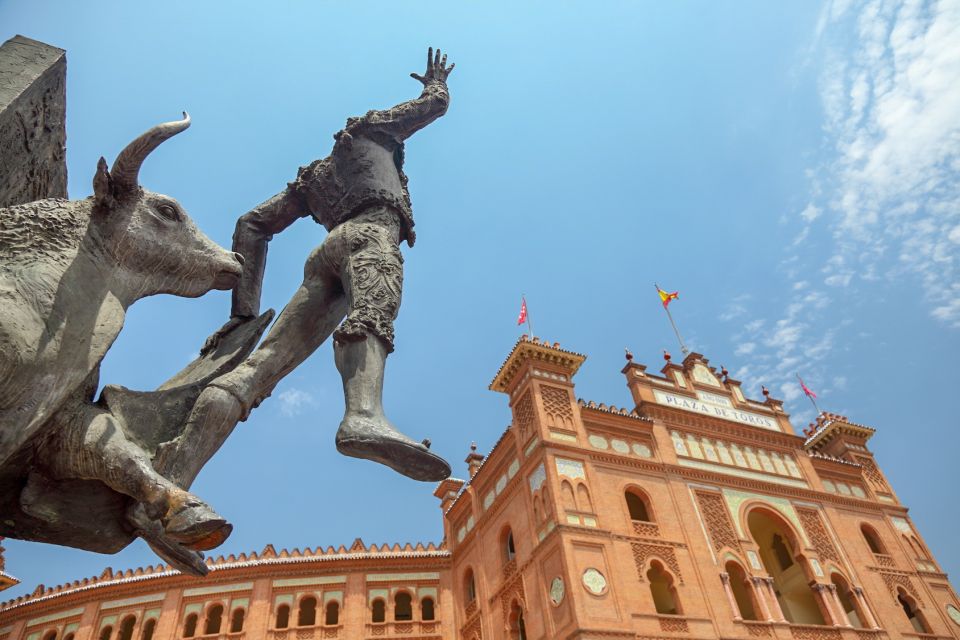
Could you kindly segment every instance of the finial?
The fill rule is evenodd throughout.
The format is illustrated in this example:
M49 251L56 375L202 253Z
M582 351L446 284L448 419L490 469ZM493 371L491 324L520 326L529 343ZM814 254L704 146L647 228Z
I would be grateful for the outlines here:
M671 355L667 350L663 350L663 357L665 361L670 362L671 360Z
M765 398L769 398L770 393L769 389L765 386L761 384L761 391Z
M721 366L721 374L724 378L728 377L729 373L727 369L722 365Z
M477 446L476 442L471 442L471 444L470 446L471 452L476 452L477 448Z
M625 357L627 361L632 361L634 356L633 355L629 350L629 349L625 347Z

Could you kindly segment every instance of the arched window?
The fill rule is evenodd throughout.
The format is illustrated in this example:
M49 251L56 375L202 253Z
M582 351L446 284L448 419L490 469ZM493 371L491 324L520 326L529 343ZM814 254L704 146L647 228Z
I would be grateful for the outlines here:
M183 638L191 638L195 636L198 623L198 615L194 613L190 613L186 619L184 625ZM105 640L102 637L101 640Z
M647 501L635 491L627 490L625 493L625 498L631 520L645 522L653 522L650 511L648 508Z
M298 626L312 626L316 624L316 614L318 601L314 596L308 596L300 600L298 612Z
M748 579L746 573L739 563L732 561L728 561L725 566L728 577L731 590L738 608L740 617L745 620L758 620L750 587L747 582Z
M918 539L914 536L911 536L908 538L908 542L915 554L917 559L926 560L928 557Z
M843 577L836 573L831 574L831 582L835 586L837 595L846 616L850 624L857 628L865 628L861 620L859 611L856 605L855 598L851 592L849 584Z
M221 631L224 608L222 604L217 604L210 607L207 612L204 628L204 635L217 634Z
M290 609L289 605L283 604L278 607L276 616L275 627L277 629L286 629L289 625Z
M74 633L68 633L64 638L64 640L75 640L75 636Z
M245 610L242 608L237 608L232 612L230 626L230 632L234 633L243 631L245 615Z
M932 633L923 615L919 610L914 599L906 594L902 588L898 588L898 593L897 598L906 616L910 622L914 630L919 633L927 634Z
M764 509L753 509L746 518L750 533L758 548L761 561L768 574L773 578L775 592L782 611L787 621L797 624L825 625L824 616L809 584L809 579L802 564L795 561L797 544L796 536L786 523L777 515Z
M577 504L580 511L590 513L594 512L592 501L589 495L589 491L584 483L578 483L577 488Z
M468 569L464 578L464 590L466 601L468 604L472 602L476 599L476 590L473 569Z
M421 600L421 621L431 621L435 620L435 610L433 598L426 597Z
M50 630L52 631L48 631L43 637L43 640L56 640L57 638L57 631L55 630Z
M514 601L511 606L511 612L508 620L509 630L509 638L512 640L527 640L525 628L525 624L523 616L523 612L518 603Z
M109 625L102 629L99 636L99 640L110 640L111 636L113 632L113 627ZM184 636L187 637L192 637L192 633L191 636Z
M340 606L339 602L333 600L328 602L325 608L325 625L339 625L339 618Z
M412 608L412 598L409 592L400 591L396 594L394 606L394 621L409 621L413 619Z
M385 614L385 600L377 598L379 599L374 600L372 604L372 617L371 619L373 623L381 623L385 622L386 615Z
M503 554L503 563L505 564L514 559L516 554L514 540L512 530L508 527L503 533L501 537L501 543Z
M652 561L650 570L646 573L657 614L679 615L681 611L674 586L672 577L665 570L662 564L657 561Z
M134 616L131 615L124 618L121 623L118 634L118 640L133 640L133 633L136 620Z
M153 640L154 633L156 628L157 620L153 618L146 621L143 627L141 635L141 640ZM74 640L70 637L64 640Z
M861 532L866 542L872 553L877 554L885 554L886 552L876 531L868 525L861 525Z
M563 480L561 484L561 500L564 510L568 512L573 511L577 511L576 501L572 484L568 480Z

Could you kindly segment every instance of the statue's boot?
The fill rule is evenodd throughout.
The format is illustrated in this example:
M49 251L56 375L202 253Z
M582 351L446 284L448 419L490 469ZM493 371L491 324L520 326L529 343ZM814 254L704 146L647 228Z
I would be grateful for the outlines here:
M418 443L397 430L385 416L382 407L382 395L384 370L387 353L384 343L374 336L360 341L336 341L334 345L336 365L343 378L346 411L336 436L336 448L344 455L371 460L383 464L412 479L423 481L439 481L451 476L451 467L445 460L429 450L429 440Z
M175 495L166 514L161 519L165 535L174 541L191 550L200 551L212 549L223 543L231 533L233 527L208 505L186 491Z
M209 571L204 561L204 556L202 552L189 550L182 545L170 539L165 533L159 522L149 517L141 503L134 503L127 511L127 521L134 526L137 535L144 539L153 551L159 556L171 564L175 568L188 575L205 576Z

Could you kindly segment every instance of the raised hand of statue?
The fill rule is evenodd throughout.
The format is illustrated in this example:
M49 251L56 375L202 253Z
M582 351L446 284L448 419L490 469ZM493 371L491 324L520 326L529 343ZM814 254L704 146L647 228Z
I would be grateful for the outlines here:
M233 316L219 329L215 333L208 337L200 351L201 356L206 355L217 348L222 340L227 335L237 327L249 321L252 318Z
M430 82L435 81L446 82L447 78L454 68L456 64L451 63L449 67L446 66L447 56L441 54L439 48L434 55L432 47L428 48L427 63L427 68L424 76L414 73L409 74L414 78L426 86Z

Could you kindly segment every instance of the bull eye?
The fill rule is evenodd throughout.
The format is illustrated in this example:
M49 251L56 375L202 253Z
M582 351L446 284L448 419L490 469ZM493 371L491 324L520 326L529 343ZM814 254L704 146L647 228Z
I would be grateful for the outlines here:
M156 211L163 217L172 221L179 221L180 217L179 212L176 207L168 203L161 203L156 206Z

